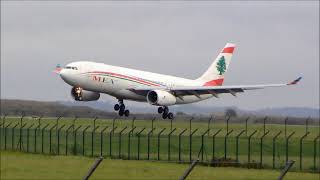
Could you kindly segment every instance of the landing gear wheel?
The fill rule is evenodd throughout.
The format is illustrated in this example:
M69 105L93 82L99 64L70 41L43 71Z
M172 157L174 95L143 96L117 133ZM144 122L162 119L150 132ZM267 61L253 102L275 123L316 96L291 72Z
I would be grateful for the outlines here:
M118 112L119 116L123 116L124 115L124 111L119 110L121 111Z
M169 108L168 107L164 107L164 111L163 112L164 114L168 114L169 112Z
M130 111L129 110L125 110L124 113L125 116L128 117L130 113Z
M168 115L165 113L163 113L162 116L163 119L166 119Z
M173 113L169 112L171 113L167 113L169 114L167 115L169 119L173 119Z
M114 106L114 110L117 111L120 109L120 105L119 104L115 104Z
M120 106L120 111L124 112L125 110L125 106L126 105L122 104Z
M159 115L160 114L163 113L164 109L163 107L159 107L158 110Z

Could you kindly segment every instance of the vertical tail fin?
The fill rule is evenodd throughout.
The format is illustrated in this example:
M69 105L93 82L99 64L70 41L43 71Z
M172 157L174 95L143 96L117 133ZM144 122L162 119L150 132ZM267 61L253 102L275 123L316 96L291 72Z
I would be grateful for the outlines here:
M226 44L226 45L219 54L207 70L202 76L197 79L198 81L202 81L204 82L203 86L220 86L223 84L224 78L224 73L226 73L228 69L233 53L233 52L235 48L235 44L229 43Z

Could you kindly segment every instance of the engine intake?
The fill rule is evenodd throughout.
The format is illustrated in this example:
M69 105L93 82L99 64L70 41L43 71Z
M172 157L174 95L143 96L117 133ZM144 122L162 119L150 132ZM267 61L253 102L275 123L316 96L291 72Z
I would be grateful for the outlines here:
M166 106L170 105L174 105L176 102L176 97L172 94L166 91L160 90L152 90L154 91L149 91L147 95L147 99L148 103L152 104L153 105Z
M83 90L81 87L73 87L71 90L71 96L77 101L94 101L99 99L100 97L100 93L98 93L90 91Z

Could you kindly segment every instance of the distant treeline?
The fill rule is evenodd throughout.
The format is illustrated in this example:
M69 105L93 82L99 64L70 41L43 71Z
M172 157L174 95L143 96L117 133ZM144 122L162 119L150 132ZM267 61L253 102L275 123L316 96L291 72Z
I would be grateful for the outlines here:
M115 118L113 117L121 118L114 112L103 111L84 106L68 106L55 102L34 101L26 100L15 100L1 99L1 116L5 115L10 116L19 116L23 115L28 116L33 116L56 117L60 116L67 117L71 117L90 118L94 117L105 118ZM212 121L219 122L226 122L228 118L230 123L244 123L247 119L248 123L263 123L264 119L266 119L266 123L279 124L284 124L286 117L281 117L249 116L234 116L230 117L226 116L227 112L216 113L211 115L202 115L188 114L181 112L177 112L175 116L175 120L183 120L187 121L193 117L193 121L208 121L212 117ZM305 118L287 117L287 124L305 124L307 119L310 125L319 125L319 119L312 118ZM138 119L150 119L154 118L161 119L160 114L141 114L143 113L134 114L132 113L128 119L132 119L134 116Z

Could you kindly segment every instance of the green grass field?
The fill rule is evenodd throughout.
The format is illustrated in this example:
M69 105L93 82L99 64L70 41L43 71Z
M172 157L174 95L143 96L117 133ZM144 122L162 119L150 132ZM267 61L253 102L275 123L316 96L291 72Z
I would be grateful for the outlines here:
M85 156L99 156L101 152L101 139L100 132L104 127L108 126L103 136L103 156L110 156L110 138L109 133L113 125L111 119L106 120L104 119L96 121L96 132L93 137L93 151L92 148L92 133L93 121L89 119L79 119L75 121L75 128L80 127L77 134L77 141L75 145L73 133L69 133L67 140L65 130L74 124L72 119L63 118L59 120L59 127L65 125L60 132L59 149L57 143L57 132L55 128L53 129L51 143L52 154L75 154L82 155L83 151ZM281 130L283 131L275 143L276 147L275 156L275 167L280 169L285 163L285 155L284 126L277 124L267 124L265 128L271 132L264 137L263 148L263 165L268 168L272 168L272 137ZM127 159L129 155L129 139L128 134L132 125L132 121L128 120L115 120L114 126L117 127L111 141L111 157ZM168 160L168 134L171 128L170 121L156 120L153 125L155 129L153 134L150 138L150 160L157 160L158 147L157 135L161 129L167 128L160 137L159 160ZM188 134L190 130L188 121L173 121L172 128L178 129L171 135L170 150L170 160L178 161L178 135L182 130L187 129L185 134L181 139L181 159L185 161L189 161L189 138ZM215 139L215 147L214 152L216 158L223 158L225 149L224 138L226 131L226 124L220 123L210 125L210 136L204 136L204 161L211 161L213 154L213 141L212 136L218 129L222 129ZM42 153L42 135L41 131L37 131L37 138L35 139L35 134L34 127L40 124L37 120L32 118L27 117L22 120L26 125L22 132L22 151ZM147 159L147 138L146 134L152 129L151 120L135 120L134 125L136 128L132 137L130 137L130 155L132 159L138 159L138 138L135 133L145 128L140 138L139 155L139 159ZM311 133L303 140L302 169L308 171L314 170L314 139L319 133L319 128L315 126L309 126L308 131ZM299 138L305 134L305 126L291 125L287 125L287 134L296 132L291 138L288 145L289 149L288 155L290 160L295 160L296 162L292 169L299 170L300 159L299 156L300 149ZM7 117L4 125L11 127L17 124L12 142L12 129L7 129L6 137L4 137L4 129L2 129L1 136L1 142L6 142L6 149L10 149L19 150L19 134L20 118ZM254 130L258 130L251 140L251 162L260 162L260 138L263 133L263 124L249 124L247 134L251 134ZM245 124L229 124L229 131L233 130L227 140L227 158L236 159L236 143L235 136L241 131L245 129ZM196 158L201 147L201 134L207 130L208 124L204 122L192 122L192 131L198 129L192 139L192 159ZM248 161L248 139L244 132L239 139L239 161L245 163ZM45 118L41 120L40 129L48 125L47 130L56 124L56 119ZM44 153L49 155L49 131L44 131L43 145ZM317 142L316 167L319 168L319 144ZM86 126L90 126L85 134L85 143L83 146L83 137L81 132ZM120 144L119 132L126 127L128 127L122 133L121 142ZM34 126L30 128L29 137L27 139L27 130L25 130L33 124ZM1 143L1 149L5 149L4 143ZM65 146L68 139L68 147ZM119 153L120 145L122 151ZM72 127L68 132L72 132Z
M95 160L92 158L76 156L55 156L32 154L16 152L1 151L1 179L80 179L84 176ZM178 179L183 173L188 166L187 164L181 164L160 162L125 160L115 160L105 159L92 176L91 179ZM272 170L261 170L237 168L219 168L215 167L196 166L194 170L190 174L188 179L242 179L263 180L276 179L281 172ZM285 178L286 180L293 179L315 180L319 178L319 174L305 173L289 172Z

